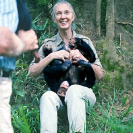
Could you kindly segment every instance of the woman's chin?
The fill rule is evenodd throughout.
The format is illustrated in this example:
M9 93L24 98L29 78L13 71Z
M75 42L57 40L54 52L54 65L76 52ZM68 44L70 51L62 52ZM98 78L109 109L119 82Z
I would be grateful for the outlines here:
M60 29L63 30L67 30L71 27L65 26L61 26Z

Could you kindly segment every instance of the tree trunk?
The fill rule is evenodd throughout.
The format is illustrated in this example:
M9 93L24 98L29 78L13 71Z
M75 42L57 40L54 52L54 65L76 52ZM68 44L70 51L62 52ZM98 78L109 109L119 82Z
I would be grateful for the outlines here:
M106 35L107 39L112 40L114 39L114 0L107 0L106 16Z
M99 35L100 37L101 33L101 4L102 0L97 0L96 7L96 31L97 35Z

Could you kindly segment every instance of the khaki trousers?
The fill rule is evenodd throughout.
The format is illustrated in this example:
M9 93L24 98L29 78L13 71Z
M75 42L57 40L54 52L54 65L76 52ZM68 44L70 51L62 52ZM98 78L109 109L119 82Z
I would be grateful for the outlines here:
M67 107L67 114L69 125L69 131L70 133L74 133L79 131L82 133L86 133L86 110L88 106L88 102L86 102L89 101L91 107L92 106L95 104L96 100L95 94L93 93L92 89L79 85L73 85L68 88L65 99L65 103ZM58 111L63 108L63 104L57 94L52 91L46 91L42 96L40 102L40 132L43 133L57 133L58 114Z
M10 78L8 78L0 77L0 133L13 133L13 130L11 122L11 111L9 103L10 102L10 98L12 91L12 82Z

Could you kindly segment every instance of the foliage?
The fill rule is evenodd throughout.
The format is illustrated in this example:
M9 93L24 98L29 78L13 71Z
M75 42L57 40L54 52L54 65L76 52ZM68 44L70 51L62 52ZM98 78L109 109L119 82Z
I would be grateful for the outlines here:
M35 100L36 102L36 104L39 105L39 101L40 97L45 91L46 83L43 78L44 77L33 78L35 77L29 77L28 68L29 66L25 63L24 62L20 63L19 64L19 60L17 60L16 69L12 75L13 87L12 96L13 94L12 98L14 99L11 100L11 104L13 104L17 102L18 103L20 102L27 103L27 100L30 101L30 104L34 105ZM34 96L31 92L31 91L35 93ZM37 94L36 92L37 90Z
M98 97L96 105L92 108L93 107L88 107L87 124L87 133L95 132L98 133L108 132L115 133L119 132L123 133L125 132L129 133L132 132L133 128L132 124L133 120L133 119L130 115L130 110L132 112L133 108L132 104L128 106L124 106L126 105L127 97L124 96L125 91L122 92L117 90L114 90L114 92L113 96L109 95L107 96L109 97L101 97L103 98ZM45 92L41 90L40 89L40 93L36 87L37 86L42 87L42 90L43 89L42 85L36 85L40 83L38 82L32 81L34 80L28 77L28 72L27 74L19 72L20 76L17 78L15 77L11 77L17 81L16 83L14 80L15 89L19 88L20 91L25 92L22 96L21 93L19 93L13 94L12 101L12 122L14 129L15 133L36 133L40 132L39 111L39 102L40 96ZM69 128L65 129L59 129L60 133L66 132ZM32 88L32 95L30 96L27 94L31 92L31 86ZM26 85L28 82L29 86L27 88ZM37 89L37 93L33 91ZM21 82L21 88L19 83L19 82ZM30 89L28 93L27 89ZM23 72L23 67L21 71Z
M36 78L29 77L28 69L28 65L21 60L17 60L17 67L12 76L13 84L13 90L11 99L12 111L12 123L14 128L14 132L17 133L36 133L40 132L39 113L39 100L41 96L45 91L46 84L43 78Z
M20 133L36 133L40 132L39 116L39 110L33 107L30 106L32 105L26 105L24 106L20 105L19 104L18 109L13 109L12 107L12 123L14 127L14 131L17 133L17 132Z
M101 29L105 31L106 27L105 16L106 18L106 12L107 0L102 0L101 9Z
M39 78L36 79L29 76L27 69L28 69L28 65L21 60L17 60L17 68L12 77L13 83L13 92L11 100L12 110L12 122L14 129L15 133L36 133L40 132L39 107L39 100L41 96L45 91L47 88L45 81ZM121 133L125 132L130 133L133 129L132 124L133 120L130 114L130 113L133 109L132 105L126 106L125 106L128 99L128 97L124 96L125 91L118 91L118 89L113 91L114 92L113 96L109 95L100 98L100 95L97 95L97 100L96 104L93 108L89 107L88 106L87 125L87 133L91 133L93 132L100 133L107 132L116 133L120 131ZM104 87L109 85L106 84L112 82L112 78L109 74L104 77L105 78L103 83L103 81L99 83L94 87L96 93L97 92L98 94L99 88L100 86ZM59 127L59 133L64 133L68 131L68 128L64 127ZM117 75L115 81L121 82L121 80L119 76L117 78Z
M118 41L115 41L115 45L117 50L118 55L122 56L123 59L125 55L125 51L121 48L123 47L119 46Z
M32 23L33 29L36 33L38 37L39 46L40 45L41 45L43 40L45 40L43 39L50 37L46 34L47 30L47 26L49 21L48 20L47 18L45 22L42 26L41 26L37 24L36 23L40 20L39 17L41 14L39 14L33 21Z
M118 91L114 90L114 93L113 97L109 95L108 94L109 99L103 98L101 102L97 102L97 104L94 108L90 107L88 108L88 112L89 116L87 117L88 123L87 127L88 131L86 132L90 133L92 132L101 133L105 132L116 133L125 133L123 132L129 133L133 131L133 127L132 125L133 119L129 114L132 109L133 111L133 106L131 105L128 107L124 109L124 105L125 105L127 98L121 95L123 95L124 92L120 93ZM121 102L121 104L118 104L118 102ZM122 96L122 99L121 97Z
M120 65L119 61L115 61L112 63L110 58L107 58L108 52L104 47L104 45L100 43L99 47L101 51L101 48L103 51L101 59L101 62L105 71L104 74L104 78L95 85L93 89L97 97L96 105L92 108L88 106L87 125L87 133L109 133L107 132L114 133L130 133L133 131L133 127L132 125L133 119L130 113L133 109L132 104L128 106L126 104L129 98L123 94L127 92L123 90L124 86L123 83L122 74L126 71L124 66ZM29 64L33 58L32 52L27 52L29 53L25 53L18 57L17 62L16 60L17 67L12 76L13 84L13 90L11 99L12 113L12 122L14 129L15 133L40 133L39 108L40 98L45 91L47 90L47 86L45 82L42 77L34 78L29 76L28 70ZM39 45L40 47L44 39L51 36L55 32L56 26L51 20L49 16L50 16L49 12L51 8L49 8L49 3L53 4L53 0L49 1L50 0L26 0L27 5L33 5L30 7L34 7L35 11L30 10L33 20L33 28L36 32L38 37ZM103 31L105 28L106 4L107 6L106 0L102 0L102 13L101 24ZM116 40L115 45L117 53L120 57L125 57L125 52L122 47L118 45L118 41ZM101 96L101 91L105 90L111 90L114 89L113 97L111 92L109 96L107 92ZM63 128L59 127L59 133L67 132L68 128L63 127ZM73 28L76 29L78 24L81 28L84 26L80 23L73 24ZM132 82L131 78L133 73L129 73L125 76L130 79L130 83ZM43 23L41 23L42 19L42 13L45 13L47 19L43 20Z
M33 7L35 9L36 9L34 13L36 14L34 15L36 15L42 12L43 10L43 12L47 12L46 16L47 15L49 15L48 11L49 13L49 0L25 0L25 2L26 2L28 6Z

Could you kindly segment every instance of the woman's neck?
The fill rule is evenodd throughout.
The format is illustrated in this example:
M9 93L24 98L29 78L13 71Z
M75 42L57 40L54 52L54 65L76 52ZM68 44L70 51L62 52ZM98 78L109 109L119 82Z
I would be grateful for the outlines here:
M62 39L65 43L65 44L69 44L69 42L72 37L72 30L66 30L64 31L60 30L59 32Z

